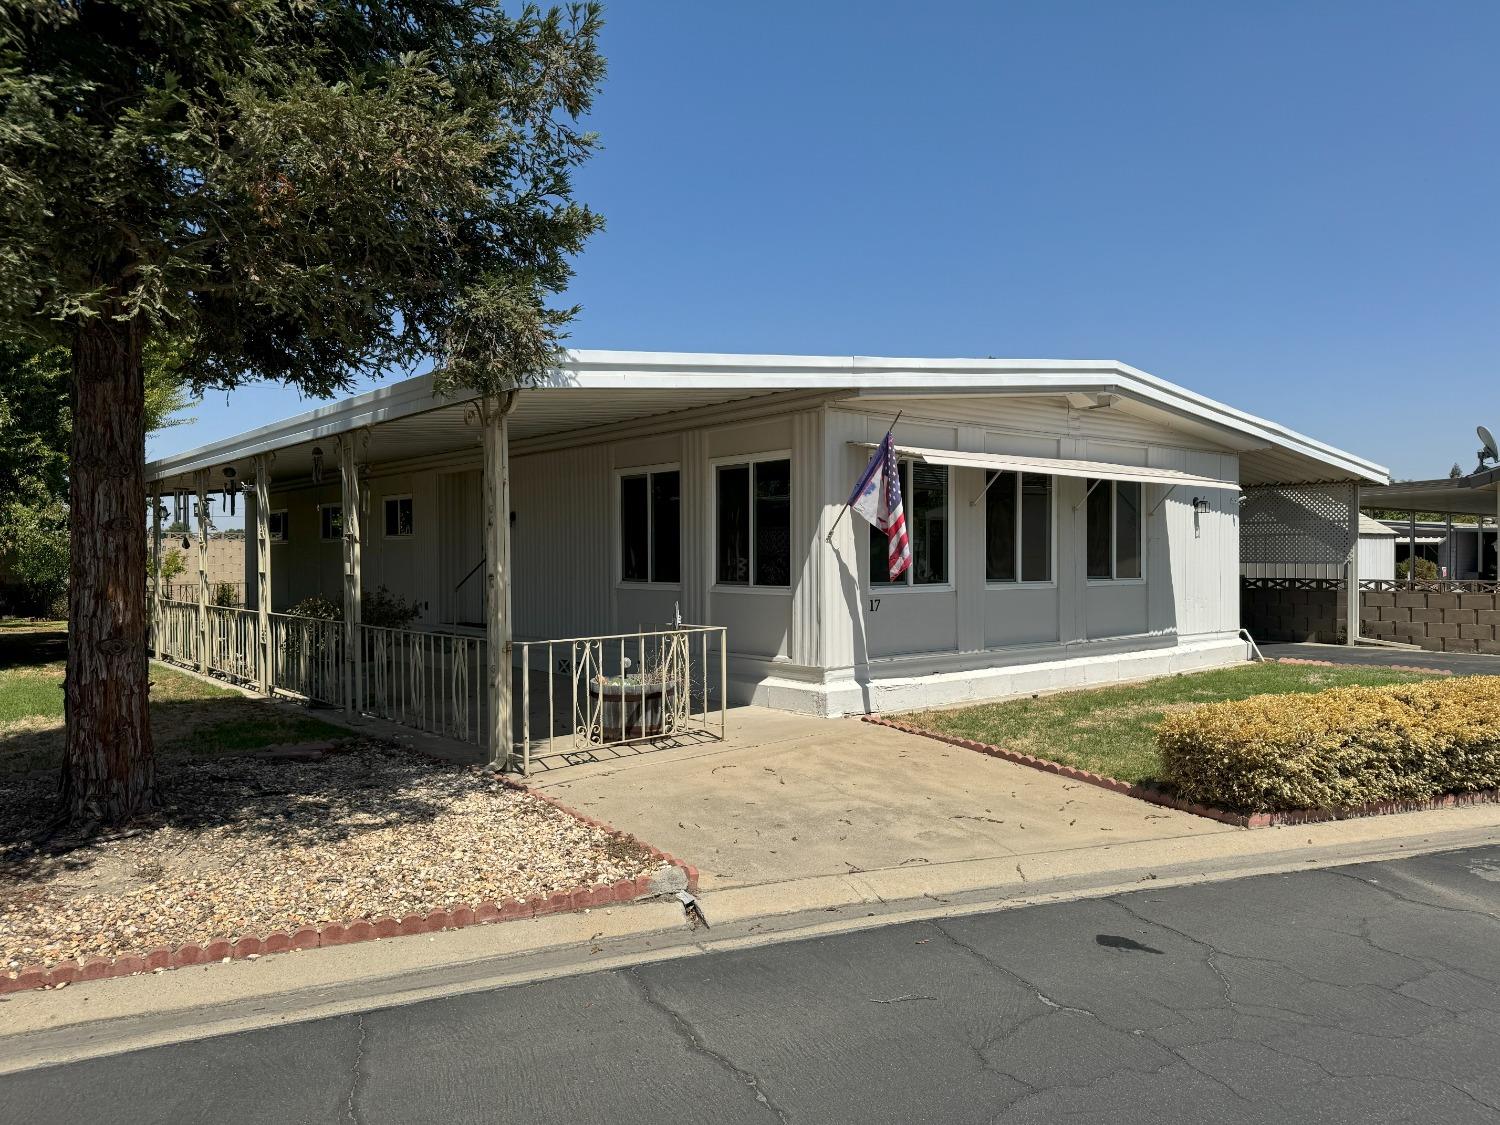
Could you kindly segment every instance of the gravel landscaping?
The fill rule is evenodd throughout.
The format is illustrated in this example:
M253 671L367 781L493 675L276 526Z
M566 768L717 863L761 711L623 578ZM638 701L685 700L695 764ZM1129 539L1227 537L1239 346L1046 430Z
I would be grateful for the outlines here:
M51 811L56 782L51 776L0 779L0 968L9 969L123 954L353 920L405 915L505 899L524 899L647 875L665 864L638 845L591 826L477 768L450 765L375 741L349 741L316 758L269 755L171 763L161 770L158 816L134 832L85 844L35 845Z

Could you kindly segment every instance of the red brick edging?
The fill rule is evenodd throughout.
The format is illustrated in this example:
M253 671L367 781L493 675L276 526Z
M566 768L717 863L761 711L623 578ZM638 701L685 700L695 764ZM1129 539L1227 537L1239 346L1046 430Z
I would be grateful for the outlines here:
M864 721L970 750L1102 788L1154 804L1240 827L1255 828L1302 824L1485 804L1500 803L1500 789L1442 795L1434 798L1410 801L1387 801L1337 809L1311 809L1243 814L1181 800L1153 787L1132 784L1060 763L969 739L947 735L897 720L867 714Z
M1453 669L1396 664L1356 663L1343 663L1325 660L1293 657L1267 657L1267 662L1283 664L1341 668L1370 668L1401 671L1442 676L1455 676Z
M279 931L266 935L212 940L205 945L187 944L175 949L160 947L144 954L61 962L50 968L38 965L0 974L0 994L193 966L278 953L462 928L629 903L650 893L653 874L555 893L545 898L515 899L451 907L397 919L391 916L303 927L291 932ZM683 871L689 892L698 890L698 869L641 840L506 777L503 785L550 805L584 823L646 851L649 855Z

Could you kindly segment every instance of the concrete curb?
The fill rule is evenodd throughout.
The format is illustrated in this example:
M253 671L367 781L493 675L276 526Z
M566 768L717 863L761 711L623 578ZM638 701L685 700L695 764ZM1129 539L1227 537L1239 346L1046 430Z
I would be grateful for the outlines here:
M992 756L1020 765L1051 773L1151 803L1238 827L1259 828L1305 824L1500 803L1500 790L1491 789L1468 793L1446 794L1423 800L1378 802L1341 809L1311 809L1243 814L1181 800L1155 788L1127 783L1117 779L974 740L951 736L899 721L875 716L864 716L864 721ZM1295 660L1291 663L1323 663Z
M213 939L204 944L189 943L175 949L161 947L139 954L61 962L51 967L31 966L0 974L0 994L32 990L55 989L74 983L151 973L197 965L258 958L265 955L457 929L631 903L654 893L655 875L647 874L632 879L556 892L550 896L456 905L398 919L389 915L266 934ZM659 861L682 871L689 891L697 892L699 872L694 867L624 831L589 816L509 778L501 778L506 787L540 801L619 840L637 846Z

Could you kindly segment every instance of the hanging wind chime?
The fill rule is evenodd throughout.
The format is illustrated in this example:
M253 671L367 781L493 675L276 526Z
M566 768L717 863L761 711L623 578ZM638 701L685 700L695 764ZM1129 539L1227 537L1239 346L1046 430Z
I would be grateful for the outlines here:
M222 471L225 481L222 492L224 510L231 516L235 515L237 510L237 497L240 487L237 477L237 471L231 466L225 466Z
M316 485L322 483L323 471L323 451L320 447L316 446L311 450L312 468L312 482Z

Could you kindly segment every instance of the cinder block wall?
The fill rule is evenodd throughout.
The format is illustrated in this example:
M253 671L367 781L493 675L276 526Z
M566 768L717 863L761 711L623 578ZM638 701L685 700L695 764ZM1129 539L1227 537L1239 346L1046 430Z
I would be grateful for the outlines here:
M1366 592L1361 596L1361 631L1363 635L1417 645L1435 651L1500 654L1500 595L1484 593L1438 593L1418 591Z
M1259 642L1310 642L1337 643L1343 639L1343 623L1345 619L1345 593L1342 582L1334 580L1307 580L1298 588L1287 588L1265 584L1265 580L1248 580L1241 584L1241 623Z

